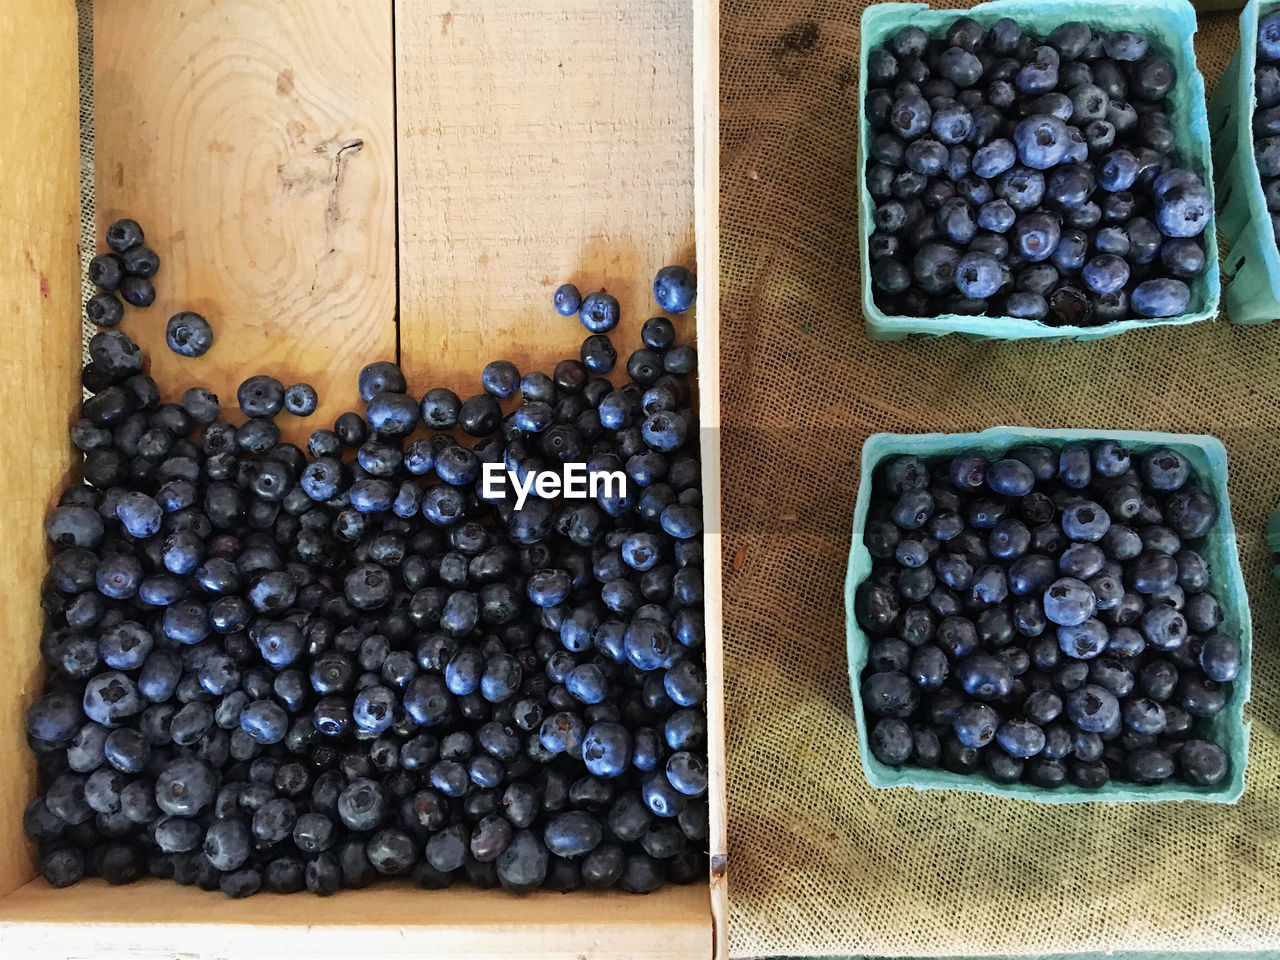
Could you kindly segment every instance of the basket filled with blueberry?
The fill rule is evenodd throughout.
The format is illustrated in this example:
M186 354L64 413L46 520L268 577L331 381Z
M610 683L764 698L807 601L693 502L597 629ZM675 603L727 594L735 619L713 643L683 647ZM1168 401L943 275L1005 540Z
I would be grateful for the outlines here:
M959 15L914 4L874 4L864 12L861 29L861 114L859 151L863 305L869 334L876 340L957 332L977 338L1097 338L1156 324L1184 324L1215 317L1219 286L1210 149L1203 83L1192 48L1196 13L1186 0L1133 4L1111 1L1033 4L996 0Z
M1216 439L1201 436L996 427L978 434L874 435L865 444L846 588L849 669L864 772L873 786L968 790L1045 802L1195 800L1232 803L1242 794L1248 739L1242 709L1249 696L1250 619L1226 489L1226 452Z
M1280 316L1280 250L1276 247L1280 232L1280 199L1280 3L1251 0L1240 16L1240 45L1222 79L1210 105L1215 169L1219 171L1220 228L1231 251L1223 266L1226 313L1233 322L1247 324L1266 323Z

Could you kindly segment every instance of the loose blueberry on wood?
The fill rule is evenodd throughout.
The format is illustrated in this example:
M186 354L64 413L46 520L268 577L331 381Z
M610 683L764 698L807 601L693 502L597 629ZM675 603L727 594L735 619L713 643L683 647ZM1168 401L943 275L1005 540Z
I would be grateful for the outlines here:
M433 388L419 401L394 363L370 363L358 378L365 414L347 413L312 434L305 451L281 441L277 415L314 413L315 390L259 374L241 383L235 412L198 385L168 404L145 374L143 352L122 331L106 329L93 338L83 381L93 392L71 434L84 459L85 484L68 490L45 524L52 548L43 652L51 683L27 714L31 744L43 754L42 795L23 819L48 881L58 887L94 873L115 884L149 873L240 897L262 890L324 894L404 873L428 889L463 881L518 890L616 886L639 893L704 874L708 826L700 475L696 421L688 407L696 354L663 318L651 318L617 391L576 359L523 375L499 360L481 375L486 392L463 403L449 389ZM479 498L480 467L495 462L524 478L551 465L582 462L594 470L625 471L637 491L563 503L534 494L520 511L510 494ZM140 274L156 261L127 221L111 234ZM692 301L692 276L668 270L664 308L678 312ZM508 415L500 402L519 390L524 405ZM616 307L601 295L603 323L617 322ZM474 441L440 434L459 425ZM615 357L606 337L594 349Z

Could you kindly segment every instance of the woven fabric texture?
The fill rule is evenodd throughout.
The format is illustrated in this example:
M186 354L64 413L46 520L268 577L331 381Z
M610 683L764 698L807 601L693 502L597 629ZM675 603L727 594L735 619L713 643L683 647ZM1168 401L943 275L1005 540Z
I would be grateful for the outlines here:
M1218 322L1134 332L1092 343L973 343L954 337L873 344L860 317L856 166L858 22L865 3L824 0L724 0L721 27L723 441L730 859L732 955L948 955L1280 948L1280 594L1263 541L1266 519L1280 499L1280 323L1253 328ZM860 771L846 669L842 596L861 443L872 432L968 431L999 424L1206 433L1220 437L1230 452L1230 492L1255 625L1251 752L1245 796L1238 805L1176 804L1046 806L974 795L873 790ZM1212 90L1233 52L1237 26L1231 14L1202 17L1197 43L1200 68Z

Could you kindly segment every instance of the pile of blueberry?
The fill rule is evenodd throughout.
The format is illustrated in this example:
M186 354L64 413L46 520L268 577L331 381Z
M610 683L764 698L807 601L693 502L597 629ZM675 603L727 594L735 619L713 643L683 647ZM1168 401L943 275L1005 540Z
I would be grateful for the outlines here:
M1280 10L1262 18L1259 24L1255 78L1256 109L1252 120L1255 145L1255 156L1275 237L1280 244Z
M86 302L86 315L91 322L100 327L115 327L124 317L124 305L121 301L142 309L154 303L155 291L152 279L159 270L160 262L158 255L146 245L143 231L135 220L122 219L112 223L106 231L105 238L110 251L95 256L88 265L88 278L100 291Z
M856 593L856 618L872 639L861 688L872 753L884 765L944 768L959 774L983 773L997 783L1024 782L1051 789L1068 782L1093 790L1115 779L1151 786L1175 778L1203 787L1221 783L1230 769L1227 753L1208 737L1211 719L1225 708L1243 662L1239 641L1218 631L1224 614L1213 592L1210 566L1196 548L1218 519L1218 504L1198 483L1185 456L1171 448L1156 448L1139 457L1115 441L1024 446L992 460L976 450L928 463L912 455L892 457L878 468L864 542L874 560L872 572Z
M440 387L415 397L394 363L371 363L358 377L364 413L349 412L312 434L306 451L281 441L276 416L314 412L314 391L253 375L238 389L239 426L209 390L192 386L177 403L162 400L137 345L117 328L93 336L81 417L71 430L87 483L67 489L45 523L54 552L42 596L49 622L40 642L50 678L26 717L42 790L24 816L48 882L61 887L93 874L115 884L151 874L241 897L259 891L329 893L401 874L430 889L460 881L517 891L614 887L637 893L705 877L708 829L700 473L697 422L689 401L696 356L662 315L648 320L618 389L606 378L617 356L607 334L620 319L616 299L564 286L554 304L592 329L579 358L561 361L550 375L496 361L484 367L481 392L464 399ZM481 465L497 462L522 475L574 462L627 475L628 484L585 500L530 499L517 511L511 486L485 500ZM660 308L681 313L693 304L694 277L671 266L654 283Z
M1100 35L1081 22L1065 23L1040 41L1006 17L986 28L965 16L936 39L915 25L903 28L867 57L868 85L864 106L873 136L867 147L866 186L875 201L875 228L869 242L870 272L876 303L887 314L928 318L944 313L1004 316L1060 325L1090 326L1134 318L1168 318L1187 312L1193 283L1206 265L1202 234L1213 215L1211 196L1195 172L1180 167L1166 97L1178 81L1175 66L1154 50L1145 34L1123 30Z

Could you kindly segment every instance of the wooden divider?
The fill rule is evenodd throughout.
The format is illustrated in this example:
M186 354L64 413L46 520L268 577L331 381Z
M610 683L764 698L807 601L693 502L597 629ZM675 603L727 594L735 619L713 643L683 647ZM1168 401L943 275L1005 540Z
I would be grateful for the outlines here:
M162 260L155 305L145 310L128 309L122 328L149 351L152 375L169 392L200 382L215 390L236 419L235 389L248 373L271 373L287 384L305 379L321 393L319 414L301 421L284 414L277 421L295 442L359 403L354 381L360 366L374 358L395 360L395 143L391 5L389 0L189 0L95 0L96 197L99 232L116 216L138 219ZM203 313L216 330L214 347L200 360L180 358L164 346L165 321L181 308Z
M22 812L35 790L35 772L25 738L25 710L39 692L42 672L37 639L41 631L40 587L47 559L42 519L64 484L73 459L65 433L78 396L79 329L74 324L81 289L76 248L79 231L76 16L73 0L2 0L0 6L0 94L9 128L0 146L0 286L5 298L4 332L0 347L0 404L5 424L0 430L0 542L3 546L0 617L5 665L0 675L0 846L0 897L34 875L33 860L22 832Z
M669 262L692 264L694 252L692 70L692 4L687 0L649 0L617 4L583 0L526 5L503 0L418 0L396 4L397 113L399 166L401 360L414 386L446 385L464 394L478 392L480 369L490 359L506 358L522 369L547 369L564 356L577 356L584 328L552 312L552 293L561 282L575 281L584 293L602 287L619 298L624 316L616 340L621 355L639 346L639 325L656 310L649 285L654 272ZM680 328L681 336L692 336L691 317Z

